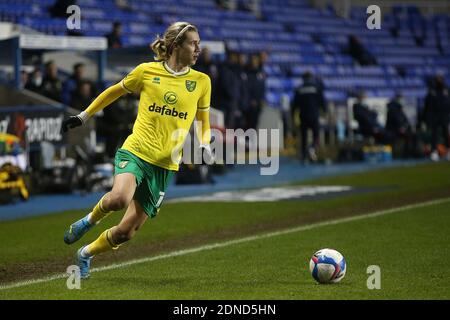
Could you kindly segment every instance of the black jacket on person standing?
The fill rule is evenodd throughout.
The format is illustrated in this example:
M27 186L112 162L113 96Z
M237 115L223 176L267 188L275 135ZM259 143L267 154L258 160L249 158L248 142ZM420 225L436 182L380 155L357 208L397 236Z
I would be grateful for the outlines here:
M314 123L318 121L321 109L324 110L325 108L325 101L322 89L320 85L313 80L306 80L302 86L296 89L292 103L292 109L293 114L297 110L301 111L300 112L301 123Z
M392 134L396 135L403 134L408 131L411 127L409 121L404 112L401 104L397 100L393 100L388 103L387 108L388 109L385 129Z
M425 99L425 116L427 123L431 126L438 124L448 124L450 116L450 99L448 89L445 87L432 87L429 91Z
M360 131L362 135L367 137L372 136L380 132L381 128L377 120L377 113L369 109L367 105L361 102L358 102L353 105L353 112L354 118L358 123L359 127L359 131Z

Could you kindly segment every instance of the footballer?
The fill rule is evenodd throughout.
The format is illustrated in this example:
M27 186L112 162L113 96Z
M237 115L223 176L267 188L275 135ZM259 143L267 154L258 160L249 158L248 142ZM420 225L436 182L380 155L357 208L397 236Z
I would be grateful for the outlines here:
M151 46L156 62L143 63L139 65L117 84L106 89L79 115L69 117L63 124L63 131L80 126L95 114L122 96L129 93L140 93L140 98L137 117L132 131L115 155L114 183L111 191L104 195L89 214L72 224L64 235L64 243L71 244L77 241L88 231L112 212L126 208L126 212L119 224L102 232L96 240L89 244L82 246L77 252L77 256L81 277L85 278L89 277L91 260L95 255L115 249L132 238L149 217L154 218L161 207L166 189L174 174L178 170L182 152L176 157L172 156L173 149L182 145L194 120L201 122L199 137L201 146L207 156L211 157L209 116L211 89L211 83L208 76L191 68L196 62L200 53L200 40L198 29L193 25L186 22L175 22L168 27L162 38L158 35ZM172 135L177 129L182 134Z

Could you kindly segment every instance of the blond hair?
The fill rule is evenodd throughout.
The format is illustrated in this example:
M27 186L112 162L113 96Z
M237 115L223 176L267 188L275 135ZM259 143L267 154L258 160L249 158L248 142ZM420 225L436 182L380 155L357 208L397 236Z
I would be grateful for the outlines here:
M160 61L167 61L172 53L173 48L175 43L180 44L186 39L186 32L190 31L194 31L198 32L197 27L187 22L175 22L168 27L164 33L162 39L158 34L155 40L151 43L150 47L155 54L155 60Z

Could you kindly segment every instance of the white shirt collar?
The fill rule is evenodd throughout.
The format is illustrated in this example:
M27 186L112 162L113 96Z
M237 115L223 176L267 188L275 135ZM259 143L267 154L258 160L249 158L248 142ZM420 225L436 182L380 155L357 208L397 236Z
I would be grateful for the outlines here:
M190 68L188 66L187 69L184 71L176 72L171 69L166 62L163 62L164 66L168 72L169 71L172 74L176 76L178 76L186 74L189 72Z

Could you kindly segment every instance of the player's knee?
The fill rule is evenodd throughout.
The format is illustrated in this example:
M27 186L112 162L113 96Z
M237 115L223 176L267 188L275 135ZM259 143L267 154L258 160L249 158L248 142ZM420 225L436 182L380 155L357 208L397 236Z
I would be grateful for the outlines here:
M110 193L109 198L109 204L108 206L111 210L116 211L123 209L127 206L129 201L128 200L126 196L119 193Z

